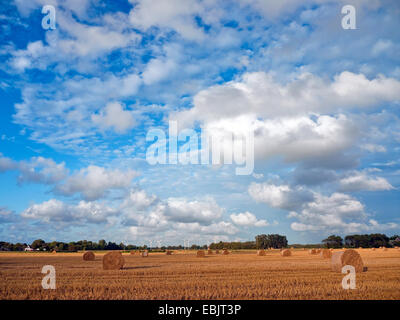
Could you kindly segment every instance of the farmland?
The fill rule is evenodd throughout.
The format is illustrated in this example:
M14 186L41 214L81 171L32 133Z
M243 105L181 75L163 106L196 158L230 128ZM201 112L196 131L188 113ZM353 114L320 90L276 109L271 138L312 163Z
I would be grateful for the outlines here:
M0 253L0 299L253 299L400 299L400 249L378 250L362 249L358 250L369 271L357 275L357 290L344 290L341 285L343 274L331 272L330 261L299 249L293 251L292 256L282 257L277 250L267 250L265 256L257 256L255 251L240 251L225 255L207 255L198 259L195 251L175 251L171 256L160 253L151 253L145 258L124 253L125 263L123 270L102 270L102 257L106 252L96 252L95 261L83 261L81 253ZM40 271L44 265L53 265L56 270L56 290L44 290L40 284L44 275Z

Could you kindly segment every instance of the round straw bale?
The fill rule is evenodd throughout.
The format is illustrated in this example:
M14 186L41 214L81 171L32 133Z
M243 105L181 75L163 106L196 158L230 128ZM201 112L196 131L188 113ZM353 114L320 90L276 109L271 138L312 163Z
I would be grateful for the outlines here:
M131 255L135 255L136 251L132 250L130 252Z
M350 265L354 267L356 272L363 272L364 270L364 265L362 259L360 255L357 251L350 249L349 250L336 252L332 254L331 263L331 265L332 271L339 272L341 273L342 271L343 266L348 265Z
M166 253L166 255L172 255L172 251L171 250L167 250Z
M196 255L198 256L196 257L205 257L205 253L204 250L198 250Z
M266 255L265 250L262 249L257 251L257 256L265 256Z
M229 251L226 249L224 249L222 254L225 255L229 255Z
M309 252L309 254L313 255L317 254L316 249L310 249Z
M122 269L123 265L124 265L125 261L121 253L119 252L109 252L103 256L103 269L106 270L117 270Z
M383 250L384 251L388 251L388 248L384 247Z
M83 260L88 261L94 261L95 259L95 254L93 252L89 251L88 251L84 253L83 256Z
M144 257L148 257L148 250L145 250L141 252L141 256Z
M287 257L285 256L291 256L292 252L291 254L291 250L287 249L285 249L280 252L281 256Z
M54 251L53 249L52 254L56 254L57 253L55 249Z
M326 259L330 259L332 255L332 254L331 250L327 249L322 249L320 253L321 258Z

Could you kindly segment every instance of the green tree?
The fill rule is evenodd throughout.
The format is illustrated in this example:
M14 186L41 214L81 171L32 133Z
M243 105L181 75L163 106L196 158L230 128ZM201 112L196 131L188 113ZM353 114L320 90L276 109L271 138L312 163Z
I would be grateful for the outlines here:
M258 235L255 237L256 247L258 249L265 249L270 247L275 248L282 248L287 247L288 243L286 236L284 236L277 234L271 234L267 235L265 234L261 234L263 235Z
M101 240L99 240L99 242L98 246L99 250L104 250L107 244L105 240L103 239Z
M321 241L324 243L325 247L330 248L342 248L343 246L343 240L340 236L332 235L327 238Z
M41 239L36 239L38 240L34 240L31 245L31 248L36 249L42 249L45 244L45 241Z

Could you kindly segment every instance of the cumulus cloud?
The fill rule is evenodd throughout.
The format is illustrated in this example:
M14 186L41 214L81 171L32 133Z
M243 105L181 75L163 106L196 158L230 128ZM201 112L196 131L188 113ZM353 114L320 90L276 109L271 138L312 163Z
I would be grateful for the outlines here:
M0 223L11 223L16 221L17 220L17 216L16 216L15 212L12 211L7 209L6 207L0 207Z
M378 191L391 190L395 188L384 178L382 177L374 177L368 176L367 172L353 172L353 174L350 174L340 180L340 190L345 192L364 191Z
M380 76L370 80L364 75L345 71L335 76L331 82L309 73L303 73L293 80L286 83L277 82L272 74L263 72L246 73L239 79L203 90L194 97L192 108L175 112L170 115L170 119L175 119L182 128L198 123L209 136L217 136L222 132L229 132L239 135L254 131L255 157L259 159L267 159L274 156L282 156L287 162L295 162L313 160L317 163L332 165L330 158L345 159L344 154L351 149L366 132L360 123L355 122L350 112L359 109L378 107L385 103L395 103L400 100L400 83L397 79ZM332 163L342 163L336 160Z
M3 172L12 170L16 170L19 172L18 181L20 184L28 182L49 184L53 184L58 182L64 179L68 175L68 170L65 166L65 162L57 163L52 159L41 157L33 157L27 161L16 161L10 158L4 157L0 153L0 172Z
M123 133L130 129L134 126L134 119L132 114L130 111L124 110L124 107L120 103L116 102L111 102L113 103L108 103L100 113L101 114L93 114L91 118L93 122L101 128L112 128L119 133Z
M4 157L0 152L0 173L3 172L9 171L11 170L15 170L18 166L18 164L14 161L11 159L7 157Z
M185 125L190 125L196 121L209 122L221 118L227 118L227 113L231 119L244 114L255 114L259 117L265 118L301 115L309 113L325 113L334 112L344 108L348 109L372 107L385 102L394 102L400 100L400 83L397 79L380 76L371 80L367 79L364 74L356 74L348 71L344 71L334 77L333 81L330 82L310 73L304 73L286 84L282 84L275 80L273 74L262 72L245 73L239 81L233 81L211 87L200 92L194 97L193 108L179 112L175 117Z
M376 220L371 219L367 219L368 215L366 214L364 205L354 198L348 195L340 193L334 193L330 196L324 196L320 194L315 194L315 200L306 204L300 212L290 212L290 218L295 218L299 221L291 223L291 228L296 231L327 231L331 232L338 231L342 231L350 233L364 231L370 231L396 228L398 224L392 223L380 225Z
M20 49L12 51L12 57L9 62L16 70L22 72L26 69L34 68L43 69L54 62L59 61L62 67L76 68L81 71L93 68L90 64L94 63L96 58L117 49L133 44L141 38L129 27L128 15L121 12L114 14L106 14L102 18L91 24L83 23L76 18L78 8L84 9L78 13L83 18L88 19L84 3L74 4L70 4L76 0L70 1L61 1L53 4L57 9L56 19L57 29L45 35L46 44L40 40L28 43L26 49ZM30 1L30 5L23 4L17 1L17 7L21 13L28 13L35 8L39 9L44 5L50 5L52 3L40 1ZM82 63L68 63L79 57Z
M205 37L203 31L196 25L195 16L200 14L203 10L200 2L196 0L173 0L167 1L159 0L155 1L151 0L129 0L135 7L130 11L129 18L133 26L141 30L145 31L151 27L165 28L174 30L183 37L190 40L201 40Z
M167 210L166 215L173 221L185 222L186 223L197 222L201 224L210 224L211 222L220 218L224 212L224 209L219 206L213 199L207 199L203 201L193 200L195 201L188 201L187 199L177 198L168 198L167 203Z
M135 208L141 210L145 209L156 203L158 200L156 196L154 195L149 195L143 190L138 189L136 190L130 190L128 195L125 198L121 206L123 208Z
M253 183L249 186L248 191L251 197L256 201L265 203L272 207L277 208L289 210L300 207L304 204L314 199L314 194L308 190L304 188L299 186L294 189L288 185L278 185L267 183Z
M67 223L74 224L97 223L106 223L110 217L118 214L118 211L100 203L81 201L75 205L71 205L55 199L51 199L39 204L33 204L21 213L22 218L38 220L47 223Z
M80 170L76 173L66 179L65 183L60 184L56 187L56 191L61 194L68 196L79 193L87 200L95 200L105 196L106 192L111 189L121 189L129 187L131 185L132 179L138 176L137 172L133 170L122 171L118 169L108 169L101 167L92 165Z
M231 214L230 217L234 224L241 226L245 226L249 227L253 226L254 227L264 227L269 225L269 223L265 220L258 220L255 215L247 211L243 213L233 214Z
M288 218L298 220L291 224L291 228L296 231L304 231L357 232L365 230L381 230L387 227L390 229L397 225L393 223L385 224L371 224L370 220L365 210L365 206L357 199L349 195L339 192L335 192L327 196L300 186L278 185L267 183L252 183L248 190L251 197L257 201L268 204L270 207L283 209L288 211Z

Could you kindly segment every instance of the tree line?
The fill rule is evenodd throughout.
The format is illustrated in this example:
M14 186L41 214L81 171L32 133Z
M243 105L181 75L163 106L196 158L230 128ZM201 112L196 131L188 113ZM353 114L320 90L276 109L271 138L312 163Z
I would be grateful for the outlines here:
M0 242L0 251L24 251L28 246L34 250L43 251L65 251L74 252L84 250L141 250L148 249L147 245L141 246L128 244L127 246L123 243L118 244L113 242L108 242L103 239L97 242L93 241L82 240L75 242L68 242L70 243L56 241L48 242L41 239L36 239L31 244L23 243L16 243L16 244L5 242ZM183 249L183 246L164 246L158 249L164 250L171 249Z
M367 248L392 247L396 246L400 246L400 236L396 235L389 237L384 234L362 234L358 235L348 235L343 240L340 236L332 235L322 241L325 247L330 248L340 248L344 247L349 248L360 248L358 247Z
M55 241L47 242L41 239L36 239L31 244L23 243L12 243L0 241L0 251L24 251L28 246L34 250L45 251L66 251L73 252L85 250L135 250L156 249L150 248L146 245L142 246L120 243L108 242L103 239L97 242L93 241L82 240L68 243ZM332 235L323 240L321 244L304 245L298 244L290 246L297 247L315 247L338 248L346 247L347 248L372 248L400 246L400 236L396 235L389 237L384 234L363 234L361 235L349 235L344 238L336 235ZM288 242L286 236L275 234L262 234L255 237L255 241L235 242L219 242L210 244L209 248L213 250L220 249L238 250L243 249L262 249L273 248L278 249L288 247ZM181 250L185 248L180 245L178 246L163 246L157 250ZM207 249L207 245L198 245L194 244L189 248L193 250Z

